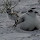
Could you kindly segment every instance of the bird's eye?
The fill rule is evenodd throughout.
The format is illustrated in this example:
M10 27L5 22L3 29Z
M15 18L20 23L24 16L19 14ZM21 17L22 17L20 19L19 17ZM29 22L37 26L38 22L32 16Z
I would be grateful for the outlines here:
M18 22L18 20L15 21Z
M17 21L16 19L15 24L17 24L18 20Z

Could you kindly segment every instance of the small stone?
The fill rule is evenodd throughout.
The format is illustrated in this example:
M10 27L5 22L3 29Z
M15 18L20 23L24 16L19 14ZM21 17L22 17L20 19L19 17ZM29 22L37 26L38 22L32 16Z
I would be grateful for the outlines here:
M28 10L28 12L33 12L33 10Z
M30 8L33 9L37 9L35 8Z
M36 10L34 13L38 13Z

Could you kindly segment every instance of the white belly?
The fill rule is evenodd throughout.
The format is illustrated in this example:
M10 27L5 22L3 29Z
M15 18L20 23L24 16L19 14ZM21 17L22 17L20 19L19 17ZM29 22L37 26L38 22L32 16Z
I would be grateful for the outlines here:
M27 15L25 15L25 21L17 25L17 27L25 30L27 29L32 30L35 26L35 21L34 23L35 20L36 19Z

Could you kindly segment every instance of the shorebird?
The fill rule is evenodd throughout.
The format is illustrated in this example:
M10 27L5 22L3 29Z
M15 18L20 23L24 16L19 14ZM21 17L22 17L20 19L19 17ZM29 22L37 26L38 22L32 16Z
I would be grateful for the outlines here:
M10 19L15 20L15 24L13 26L17 27L15 28L21 28L19 29L26 30L30 30L30 31L36 28L35 19L36 19L36 15L38 12L31 10L33 9L35 8L33 8L29 10L28 9L28 13L25 13L23 16L19 17L16 12L11 13L11 9L9 7L6 12L7 12ZM19 27L18 26L19 24Z
M27 11L29 12L27 13L25 13L18 21L19 24L18 24L16 28L17 28L18 31L18 27L19 28L23 30L31 31L32 30L36 30L37 29L36 22L36 15L38 12L31 9ZM20 24L20 22L21 22L21 23Z

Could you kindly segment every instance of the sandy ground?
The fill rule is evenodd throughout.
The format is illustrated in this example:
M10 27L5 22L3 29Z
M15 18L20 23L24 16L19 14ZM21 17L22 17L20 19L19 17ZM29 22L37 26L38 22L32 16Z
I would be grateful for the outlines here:
M40 40L40 30L30 31L20 32L16 31L16 28L14 31L14 28L11 28L13 24L14 24L14 21L9 19L7 13L1 14L0 12L0 40ZM30 7L31 6L29 5L34 4L34 7L39 7L40 7L40 6L37 5L35 6L35 3L38 3L37 0L33 0L35 1L31 0L29 0L31 1L27 0L27 3L26 0L25 1L21 0L21 1L15 9L15 10L19 10L19 8L23 9L21 8L26 7L28 10ZM37 16L37 17L40 22L40 16ZM40 14L40 10L39 12L40 9L37 9L37 10ZM32 5L31 7L33 7ZM9 26L10 28L8 28ZM23 4L23 2L24 2L24 3ZM19 7L19 5L20 5L20 6ZM26 6L25 7L25 5L26 5ZM27 5L28 5L28 6L27 7ZM29 8L28 8L28 7L29 7Z

